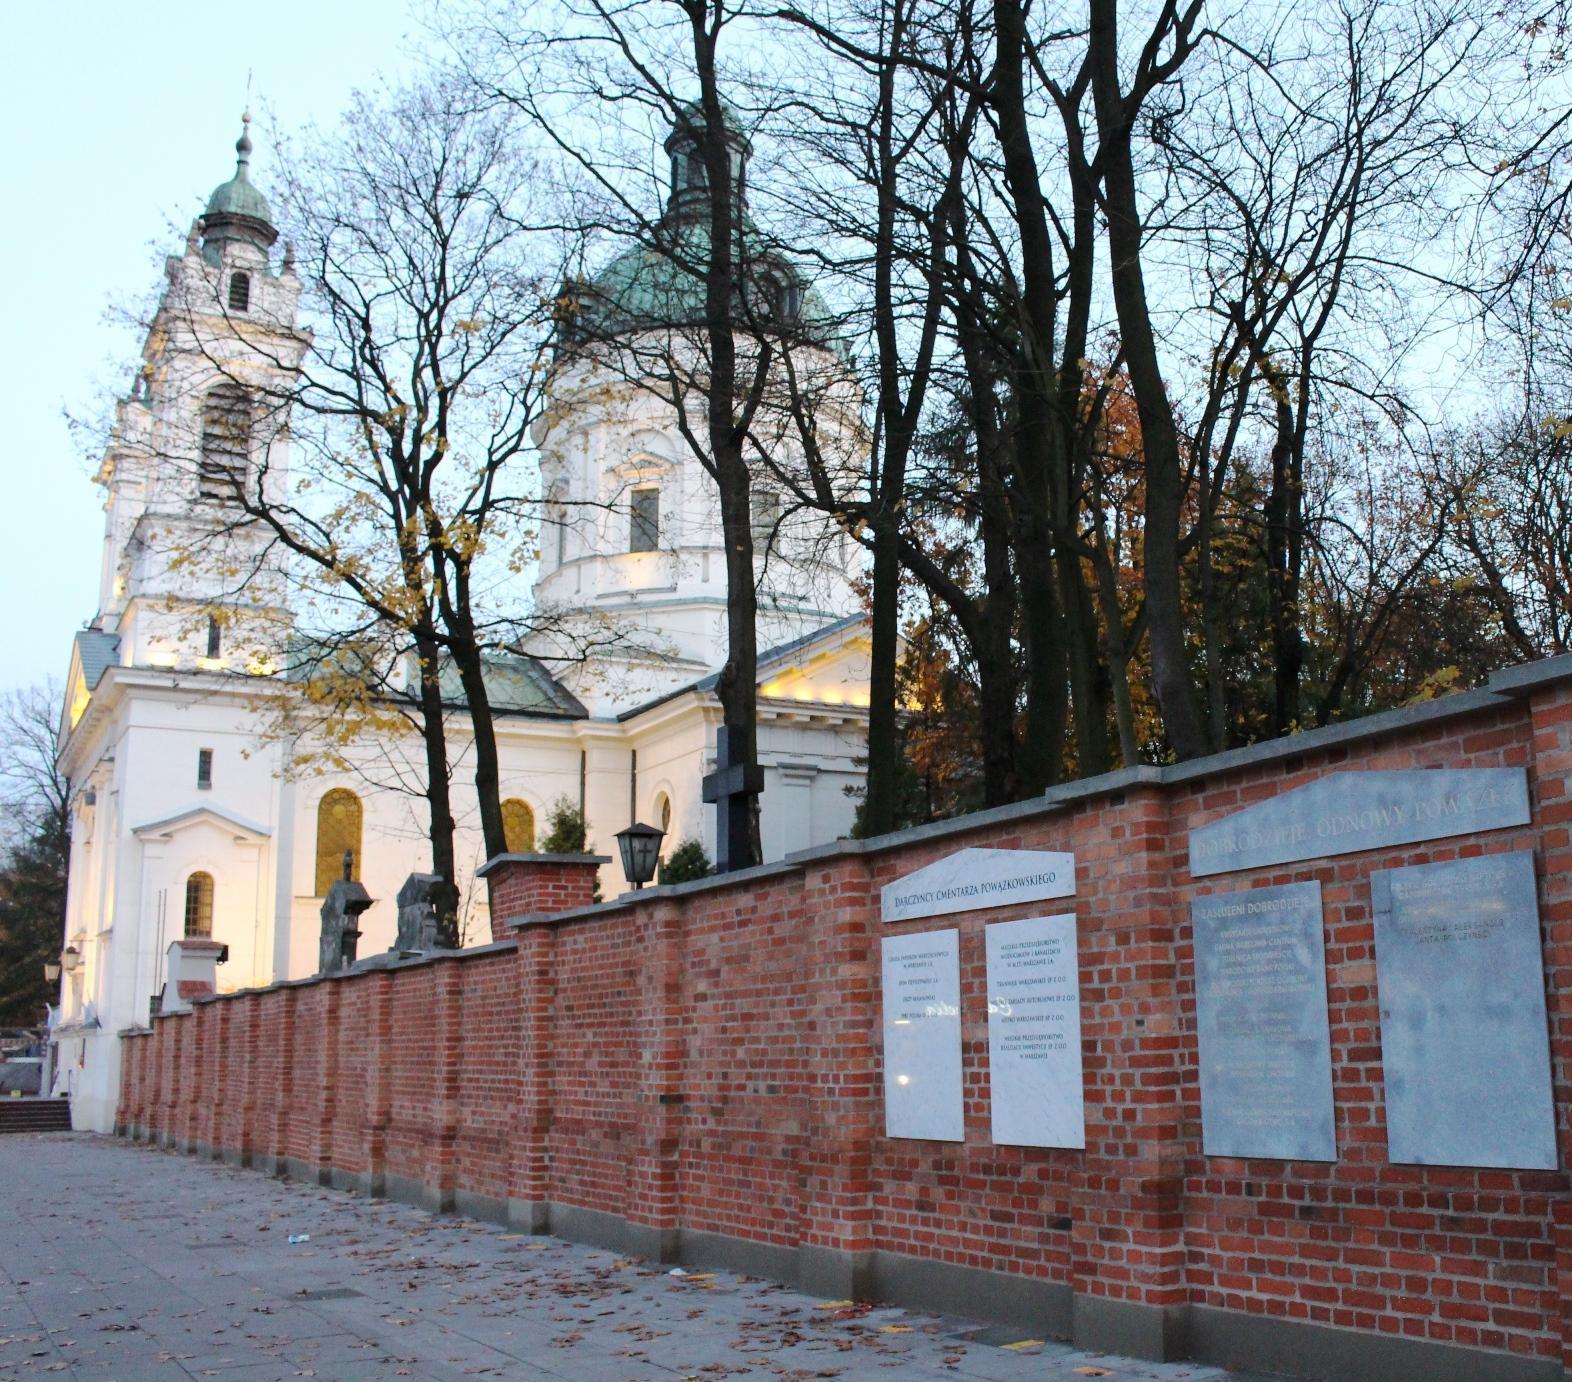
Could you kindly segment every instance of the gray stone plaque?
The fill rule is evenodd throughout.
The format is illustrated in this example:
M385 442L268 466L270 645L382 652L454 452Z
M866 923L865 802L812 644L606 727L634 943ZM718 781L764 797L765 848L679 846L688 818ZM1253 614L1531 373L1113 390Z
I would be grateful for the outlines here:
M1530 816L1525 770L1518 768L1338 772L1190 831L1190 874L1197 877L1528 824Z
M958 930L952 929L885 938L882 942L884 1073L887 1136L964 1142L964 1124Z
M1552 1170L1557 1162L1542 957L1532 852L1515 852L1375 872L1372 879L1389 1161L1400 1163Z
M986 930L989 1053L992 1137L995 1144L1085 1148L1083 1077L1076 919L1073 914L992 924Z
M1073 896L1075 891L1075 859L1073 853L999 848L966 848L890 883L881 889L881 914L883 922L895 922L978 909Z
M1333 1162L1337 1157L1320 883L1308 882L1196 898L1191 905L1195 953L1203 1145L1205 1155Z

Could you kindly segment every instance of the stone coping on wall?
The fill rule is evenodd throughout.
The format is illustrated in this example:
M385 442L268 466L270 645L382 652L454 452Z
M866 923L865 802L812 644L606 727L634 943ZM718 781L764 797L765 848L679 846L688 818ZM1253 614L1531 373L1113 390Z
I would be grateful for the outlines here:
M507 863L592 864L598 867L613 861L611 856L592 853L564 853L521 852L517 853L505 853L493 856L476 869L476 877L483 878L500 866Z
M1483 687L1170 765L1138 765L1053 786L1040 796L865 839L843 839L788 855L784 860L684 883L652 886L589 906L560 913L522 915L502 920L500 926L516 928L562 923L598 916L640 903L683 898L699 893L753 884L799 872L810 865L853 856L872 856L926 842L965 835L992 826L1034 819L1080 803L1144 787L1167 788L1234 771L1400 733L1501 708L1505 702L1522 699L1538 689L1572 679L1572 653L1495 671ZM504 857L556 859L579 856L500 856Z
M318 974L290 980L281 980L267 985L196 996L190 1000L194 1007L290 989L308 988L320 983L348 981L365 976L424 967L448 961L468 961L517 950L517 941L503 940L461 949L402 956L370 957L375 963L326 975ZM124 1037L146 1036L154 1033L152 1026L133 1026L121 1030L117 1035ZM190 1016L188 1012L159 1013L154 1021Z

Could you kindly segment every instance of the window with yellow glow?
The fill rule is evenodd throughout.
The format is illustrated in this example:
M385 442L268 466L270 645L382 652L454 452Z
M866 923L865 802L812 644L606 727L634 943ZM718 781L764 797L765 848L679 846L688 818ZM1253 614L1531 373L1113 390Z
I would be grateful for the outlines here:
M533 851L535 846L535 820L533 811L526 802L516 798L503 801L501 806L507 851L511 853L528 853Z
M353 792L343 788L331 790L323 796L318 808L316 845L315 895L325 897L334 882L344 877L344 856L347 851L352 855L350 878L358 877L361 860L362 803Z
M214 886L212 875L198 871L189 876L186 886L184 921L184 934L188 937L210 937L212 932Z

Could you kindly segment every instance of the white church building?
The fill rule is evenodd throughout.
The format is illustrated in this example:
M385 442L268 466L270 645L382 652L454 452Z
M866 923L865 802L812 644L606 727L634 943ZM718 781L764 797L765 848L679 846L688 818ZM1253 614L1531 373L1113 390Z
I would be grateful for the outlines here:
M74 638L59 734L59 764L71 783L72 836L55 1087L72 1095L75 1126L109 1131L115 1118L121 1030L144 1023L164 986L168 945L190 934L225 944L220 990L260 985L316 972L321 904L346 852L375 903L362 918L361 957L389 949L396 933L395 896L407 875L431 868L422 797L383 786L374 765L421 762L415 735L347 747L353 770L301 771L310 749L263 724L289 686L284 649L311 631L297 627L284 572L251 582L238 597L224 577L170 554L213 529L225 480L263 460L281 485L288 473L287 435L235 441L236 379L299 362L310 339L296 322L302 286L249 170L251 140L242 134L236 175L215 190L181 254L172 257L132 393L121 402L99 472L106 517L98 612ZM701 802L701 778L716 767L716 675L725 658L726 579L716 492L655 393L568 360L555 378L552 405L536 433L548 535L533 585L537 608L620 631L615 652L585 663L554 662L546 647L496 657L491 678L509 850L532 851L556 801L582 808L592 849L615 856L613 835L636 818L666 829L665 848L695 837L715 856L713 811ZM857 546L819 521L781 521L777 497L758 493L760 826L766 861L837 838L851 829L865 736L868 642L854 586ZM470 945L489 939L479 826L464 750L462 712L450 719L462 932ZM599 284L608 295L626 290L643 261L634 250L609 266ZM602 868L602 896L625 891L619 863ZM221 335L233 345L221 371L207 342ZM689 161L672 135L674 182ZM679 185L666 215L681 213Z

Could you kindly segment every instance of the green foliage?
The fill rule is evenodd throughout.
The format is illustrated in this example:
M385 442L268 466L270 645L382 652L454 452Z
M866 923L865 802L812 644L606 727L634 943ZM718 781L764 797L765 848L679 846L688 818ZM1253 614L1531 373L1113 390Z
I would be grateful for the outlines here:
M548 831L539 846L542 853L574 854L590 852L584 813L566 797L559 797L553 804L547 817Z
M47 815L34 835L12 849L0 873L0 1026L40 1026L45 1018L45 1005L56 997L55 986L45 981L43 964L57 958L63 943L69 839L60 816Z
M657 882L662 885L680 883L705 878L712 874L712 865L700 840L695 837L680 842L668 857L660 862L657 874Z

